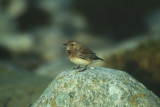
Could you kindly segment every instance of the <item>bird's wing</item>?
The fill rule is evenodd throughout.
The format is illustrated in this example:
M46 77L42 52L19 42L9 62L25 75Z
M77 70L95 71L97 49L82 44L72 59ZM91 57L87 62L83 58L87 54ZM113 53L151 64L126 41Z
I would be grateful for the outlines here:
M84 49L84 47L80 49L79 48L79 52L78 50L76 56L77 54L77 57L84 59L93 59L97 58L96 54L91 51L91 50L86 47Z
M85 59L88 60L86 59L96 60L100 60L105 61L103 59L99 58L96 54L86 47L84 48L78 50L80 51L77 51L77 55L76 53L77 57L84 59Z

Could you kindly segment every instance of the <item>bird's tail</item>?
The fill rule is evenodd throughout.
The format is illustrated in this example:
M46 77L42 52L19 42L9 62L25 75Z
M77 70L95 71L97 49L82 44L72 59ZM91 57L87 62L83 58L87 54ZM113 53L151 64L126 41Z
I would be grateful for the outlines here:
M97 57L96 60L98 60L102 61L106 63L108 63L108 62L101 58Z

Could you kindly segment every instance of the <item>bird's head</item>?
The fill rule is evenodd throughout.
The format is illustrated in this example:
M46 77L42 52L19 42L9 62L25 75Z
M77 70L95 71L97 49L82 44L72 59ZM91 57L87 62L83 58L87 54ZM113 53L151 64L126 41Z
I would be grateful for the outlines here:
M69 41L66 43L62 45L66 45L67 46L67 50L74 50L79 48L80 44L76 41L72 40L73 41Z

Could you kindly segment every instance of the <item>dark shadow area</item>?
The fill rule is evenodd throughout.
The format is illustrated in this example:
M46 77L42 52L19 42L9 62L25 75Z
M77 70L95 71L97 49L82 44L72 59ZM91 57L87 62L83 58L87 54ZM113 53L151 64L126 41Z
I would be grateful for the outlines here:
M160 97L160 89L156 87L159 86L160 86L160 82L149 78L153 78L153 73L151 71L149 72L146 70L140 67L137 62L132 61L128 61L128 63L127 61L124 69L126 71L131 75L137 80L145 85L148 89L153 91L156 95Z
M0 59L1 61L10 59L11 57L11 52L9 50L2 46L0 46Z
M34 30L34 28L40 27L44 27L48 25L49 25L50 19L50 15L45 11L37 7L36 4L35 0L33 0L35 1L31 0L26 1L28 2L28 6L27 11L17 18L16 21L18 26L18 30L21 32L26 31L30 31Z
M108 34L112 36L117 39L121 39L138 34L145 33L149 30L148 29L145 23L146 16L151 12L155 10L160 7L160 1L158 0L128 0L103 0L99 1L95 0L82 0L78 1L75 1L74 7L77 12L79 12L86 17L88 24L89 22L90 31L94 33L95 34Z

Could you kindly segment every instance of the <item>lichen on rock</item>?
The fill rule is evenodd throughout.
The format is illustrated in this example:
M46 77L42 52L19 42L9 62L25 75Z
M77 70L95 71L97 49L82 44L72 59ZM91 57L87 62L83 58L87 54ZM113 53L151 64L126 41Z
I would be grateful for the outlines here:
M51 82L51 83L34 105L31 106L34 107L61 107L59 106L68 107L97 107L116 106L122 107L127 106L143 106L147 107L151 106L154 107L158 107L159 104L160 106L160 99L153 93L147 89L144 85L140 83L128 74L126 72L118 70L110 69L106 68L96 67L95 69L91 69L89 68L84 72L78 72L78 74L76 70L65 71L60 74L59 75L56 79Z

